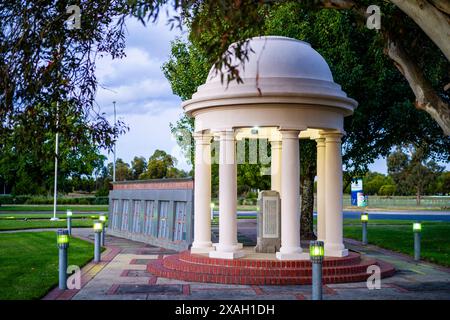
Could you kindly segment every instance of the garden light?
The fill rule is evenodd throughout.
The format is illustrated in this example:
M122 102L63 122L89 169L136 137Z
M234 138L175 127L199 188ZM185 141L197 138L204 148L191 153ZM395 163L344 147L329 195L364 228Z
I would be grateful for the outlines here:
M99 221L94 221L94 225L93 226L95 239L94 244L94 262L98 263L99 262L101 261L101 250L100 252L101 247L100 243L101 239L101 235L103 228L103 223Z
M59 249L59 289L64 290L68 289L67 288L67 250L69 246L69 235L67 230L62 229L58 229L57 232L57 245Z
M71 235L71 222L72 216L73 214L71 210L67 210L66 214L67 218L67 226L68 234Z
M415 222L414 224L413 222L414 241L414 259L415 261L419 261L420 260L421 242L421 233L422 227L420 222Z
M324 256L324 241L310 241L310 257L312 264L312 300L322 300L322 264Z
M368 244L367 235L367 229L368 219L369 221L368 213L361 213L362 231L362 243L363 245L367 245Z

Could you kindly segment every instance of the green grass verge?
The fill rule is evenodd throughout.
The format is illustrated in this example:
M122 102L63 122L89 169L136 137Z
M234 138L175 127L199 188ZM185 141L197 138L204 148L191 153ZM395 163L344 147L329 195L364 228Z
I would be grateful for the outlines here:
M0 220L0 231L15 230L34 229L57 228L66 228L67 224L66 220L54 221L50 221L49 219L41 220L33 219L35 220ZM74 228L93 227L93 219L72 219L72 227Z
M385 220L385 224L376 224L371 221L368 227L368 239L369 243L394 251L406 254L413 256L414 240L413 241L412 220L408 223L389 220ZM450 223L444 222L422 222L421 249L421 258L427 261L450 267ZM344 237L361 240L361 224L352 226L344 225ZM387 225L386 222L392 222L392 225Z
M108 211L108 205L57 205L57 211L61 213L65 213L69 209L73 211L89 212ZM16 211L46 211L53 212L53 205L2 205L0 207L0 211L7 211L11 212Z
M41 298L51 289L58 284L58 250L56 246L56 237L55 232L32 232L28 233L0 234L0 300L7 300L18 299L22 300L37 299ZM81 268L93 258L93 245L88 242L71 237L70 244L68 262L69 265L77 265Z
M54 216L53 215L52 213L30 213L0 213L0 220L12 220L35 219L49 219ZM72 219L98 219L99 215L98 213L91 213L87 214L73 214ZM66 219L66 215L65 213L63 214L57 214L56 216L61 219Z

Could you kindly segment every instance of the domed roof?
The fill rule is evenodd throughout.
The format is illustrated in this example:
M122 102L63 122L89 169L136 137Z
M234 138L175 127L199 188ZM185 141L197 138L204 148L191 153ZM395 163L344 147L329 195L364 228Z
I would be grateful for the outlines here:
M250 39L248 44L251 49L249 53L249 58L243 66L241 63L238 69L242 79L255 79L259 73L259 78L295 78L320 80L333 82L332 73L327 63L323 57L306 42L290 38L278 36L267 36L263 37L255 37ZM220 75L213 66L210 71L206 83L211 82L220 81ZM239 62L235 59L233 59L235 63Z
M233 56L235 43L230 46L231 57L231 63L238 66L239 74L244 83L239 83L234 80L228 83L226 75L221 82L221 73L212 66L205 84L201 85L191 99L182 103L183 108L189 115L193 115L197 110L213 107L240 106L260 105L262 107L271 104L320 108L325 107L331 107L345 116L352 114L357 105L356 101L348 97L338 84L334 83L332 74L326 60L306 42L285 37L275 36L252 37L248 42L248 59L243 63ZM226 69L221 72L226 74Z

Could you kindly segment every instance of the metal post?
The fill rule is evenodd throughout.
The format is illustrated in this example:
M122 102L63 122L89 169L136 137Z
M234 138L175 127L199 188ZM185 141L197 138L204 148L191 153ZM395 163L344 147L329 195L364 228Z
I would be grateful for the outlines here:
M363 245L367 245L368 244L367 235L367 221L363 221L362 224L362 243Z
M68 234L71 235L71 216L68 216L67 219L67 226Z
M58 159L59 139L59 134L58 130L59 124L59 115L58 117L59 109L59 101L57 101L56 104L57 111L56 112L56 127L57 133L56 131L55 146L55 152L54 173L54 196L53 213L53 217L49 220L54 221L60 220L56 217L57 199L57 185L58 163Z
M103 223L103 226L101 234L100 245L102 248L105 244L105 223Z
M95 232L94 252L94 262L97 263L101 261L101 248L100 244L101 236L100 232Z
M324 241L310 241L310 258L312 266L312 300L322 300L322 267L324 255Z
M314 262L312 264L312 300L322 300L322 263Z
M113 182L116 182L116 141L114 141L113 150ZM116 101L113 101L114 109L114 129L116 125Z
M69 244L69 236L67 230L59 229L57 232L57 244L59 251L59 261L58 265L59 275L59 289L66 290L67 288L67 251Z
M421 240L421 236L420 232L414 232L414 260L419 262L420 258L421 244L420 245Z

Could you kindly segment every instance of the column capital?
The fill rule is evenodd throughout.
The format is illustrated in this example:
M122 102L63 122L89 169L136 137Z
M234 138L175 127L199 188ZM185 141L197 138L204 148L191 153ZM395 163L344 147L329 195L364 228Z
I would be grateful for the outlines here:
M326 140L324 136L320 136L320 137L315 139L317 146L317 148L321 147L325 147L325 140Z
M219 136L220 140L233 140L234 142L236 134L234 129L226 129L224 130L218 131Z
M212 134L208 133L196 132L192 134L192 136L194 139L196 143L206 144L210 144L212 138Z
M343 135L342 133L337 133L338 132L334 133L325 133L321 134L323 135L325 139L325 143L340 143Z
M289 139L299 139L300 130L280 130L281 136L282 136L282 140Z

